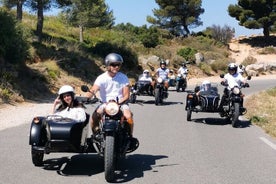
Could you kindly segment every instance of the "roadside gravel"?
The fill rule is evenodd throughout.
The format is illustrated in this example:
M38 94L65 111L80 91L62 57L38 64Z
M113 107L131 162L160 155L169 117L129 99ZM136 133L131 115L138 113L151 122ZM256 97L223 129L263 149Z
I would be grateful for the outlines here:
M28 123L30 124L34 116L44 116L48 115L51 111L52 107L52 103L36 103L27 102L23 103L14 105L1 105L0 108L0 131L5 129L8 128L14 127L23 124ZM188 84L195 84L202 81L207 79L211 81L212 82L219 82L222 80L217 76L213 77L205 78L193 78L188 80ZM265 79L276 78L276 75L262 75L264 76L257 77L253 77L252 80L260 80Z
M52 103L33 103L25 102L25 103L13 105L1 105L0 108L0 131L3 130L7 128L14 127L20 125L24 123L31 123L33 117L36 116L44 116L50 113L52 107Z

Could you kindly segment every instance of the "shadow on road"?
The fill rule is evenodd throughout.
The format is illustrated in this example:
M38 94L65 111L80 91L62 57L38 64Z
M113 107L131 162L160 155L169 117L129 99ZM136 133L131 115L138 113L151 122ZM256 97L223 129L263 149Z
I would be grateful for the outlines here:
M151 104L155 105L155 101L153 100L137 100L135 104L142 105L147 104ZM165 101L161 104L158 105L161 106L165 106L172 105L183 104L183 102L175 102Z
M92 176L104 172L104 163L102 158L97 155L89 154L78 154L80 155L75 155L70 158L66 157L49 159L44 161L43 169L51 171L56 171L59 175L66 176L80 176L78 175L87 176ZM157 168L164 167L169 167L177 164L159 165L155 165L157 160L167 158L167 156L161 155L150 155L134 154L126 157L126 159L120 160L116 172L116 179L115 183L120 183L130 181L136 178L144 177L144 171L152 170L152 172L158 172Z
M207 125L230 125L231 123L230 121L224 118L201 118L195 119L195 118L191 120L194 122L199 123L203 123ZM239 126L236 128L243 128L250 127L251 123L250 121L246 120L240 120L239 122Z

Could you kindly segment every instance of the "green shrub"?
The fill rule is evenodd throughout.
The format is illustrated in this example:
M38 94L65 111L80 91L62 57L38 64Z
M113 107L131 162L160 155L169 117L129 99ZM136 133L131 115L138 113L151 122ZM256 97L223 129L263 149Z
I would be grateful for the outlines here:
M28 42L29 33L27 28L22 26L20 23L16 22L16 20L14 16L10 13L1 8L0 9L0 18L1 22L0 31L0 54L4 59L10 63L23 63L27 57L29 45Z
M194 62L195 60L195 55L197 52L197 50L190 47L185 47L187 48L183 48L178 51L177 54L183 57L186 61L190 61Z
M199 68L206 74L210 76L212 74L212 70L211 66L206 63L202 62L199 64Z

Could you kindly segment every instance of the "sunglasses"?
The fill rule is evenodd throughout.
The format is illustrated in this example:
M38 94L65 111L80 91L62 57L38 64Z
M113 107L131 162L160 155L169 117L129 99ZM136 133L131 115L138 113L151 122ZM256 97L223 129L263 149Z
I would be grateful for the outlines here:
M110 66L115 67L120 67L122 65L119 63L111 63Z

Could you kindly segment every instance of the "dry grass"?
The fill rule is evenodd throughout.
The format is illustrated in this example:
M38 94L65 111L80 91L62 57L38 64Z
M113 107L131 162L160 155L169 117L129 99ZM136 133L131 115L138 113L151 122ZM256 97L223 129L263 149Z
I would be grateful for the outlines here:
M267 90L251 96L245 101L245 107L246 107L248 111L246 115L247 118L254 124L261 127L265 132L274 137L276 137L276 86L275 88Z

